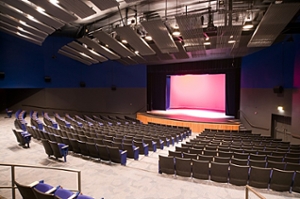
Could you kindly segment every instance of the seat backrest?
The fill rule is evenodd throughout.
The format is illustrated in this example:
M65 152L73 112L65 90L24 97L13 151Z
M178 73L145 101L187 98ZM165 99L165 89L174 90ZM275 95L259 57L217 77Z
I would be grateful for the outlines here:
M36 199L35 195L32 188L29 186L23 185L17 182L15 182L16 185L23 199Z
M174 158L172 157L168 157L159 155L159 173L175 174L175 167Z
M44 139L42 139L42 143L44 147L45 151L48 156L54 155L54 153L48 140Z
M57 143L58 142L49 141L49 143L51 147L55 157L59 158L63 156L61 153L61 152Z
M107 146L105 145L96 144L97 148L98 148L99 154L100 159L106 160L110 160L110 156L108 150L107 151Z
M33 191L37 199L55 199L55 198L54 194L52 194L44 193L40 191L35 188L33 188Z
M277 169L273 169L272 175L270 183L270 188L277 191L290 191L290 187L291 189L294 173L294 171L286 171Z
M263 168L252 166L250 167L249 184L249 185L258 188L268 188L268 185L270 180L271 168Z

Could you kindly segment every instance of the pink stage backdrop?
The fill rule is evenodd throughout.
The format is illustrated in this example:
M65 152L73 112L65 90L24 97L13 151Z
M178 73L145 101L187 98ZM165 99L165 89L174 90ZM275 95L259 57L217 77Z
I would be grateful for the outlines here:
M225 111L225 74L213 74L215 75L209 74L211 75L194 75L172 76L170 78L170 108L180 108L203 109L209 109L216 110Z

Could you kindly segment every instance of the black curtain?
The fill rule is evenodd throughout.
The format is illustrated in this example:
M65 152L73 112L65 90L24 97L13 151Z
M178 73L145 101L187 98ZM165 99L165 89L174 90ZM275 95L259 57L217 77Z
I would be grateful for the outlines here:
M239 108L240 100L240 76L241 58L233 58L235 59L211 60L207 61L191 62L171 64L161 65L151 65L147 66L147 110L165 110L166 106L166 79L168 75L174 75L197 74L226 74L226 114L231 115L237 117Z

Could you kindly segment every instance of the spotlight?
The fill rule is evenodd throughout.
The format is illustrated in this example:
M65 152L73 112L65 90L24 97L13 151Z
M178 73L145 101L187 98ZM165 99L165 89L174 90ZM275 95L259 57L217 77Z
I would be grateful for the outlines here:
M250 21L246 21L243 27L243 29L249 29L253 28L253 23Z
M180 36L180 32L178 28L175 28L173 32L172 31L172 35L176 37Z
M152 38L147 32L145 38L145 39L149 41L153 40L152 39Z

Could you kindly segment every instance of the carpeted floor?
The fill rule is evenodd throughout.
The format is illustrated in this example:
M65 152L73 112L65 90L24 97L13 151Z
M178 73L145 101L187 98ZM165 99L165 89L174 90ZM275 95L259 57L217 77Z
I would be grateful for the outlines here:
M33 139L29 148L23 148L18 145L15 136L12 131L14 118L6 118L3 113L0 117L0 164L26 164L30 165L76 169L81 171L81 175L82 193L93 197L97 199L103 198L108 199L117 199L121 198L128 199L139 198L139 199L162 198L183 199L181 198L192 199L229 199L227 198L238 199L245 198L245 187L240 187L225 183L217 183L207 180L200 180L163 174L158 174L158 155L167 155L169 150L174 150L175 147L167 147L154 153L151 151L148 157L141 155L138 161L127 159L127 165L123 166L113 163L96 161L78 156L71 153L67 156L67 162L59 161L53 159L49 159L45 153L41 142ZM16 177L17 181L24 184L43 179L45 182L56 186L60 185L65 188L73 190L77 189L77 174L46 169L16 168ZM300 194L297 193L279 192L263 189L255 189L268 199L300 198ZM0 187L11 185L10 171L9 167L0 166ZM8 199L12 197L10 189L0 189L0 199ZM17 199L21 198L20 194L16 191ZM257 198L252 195L251 198Z

